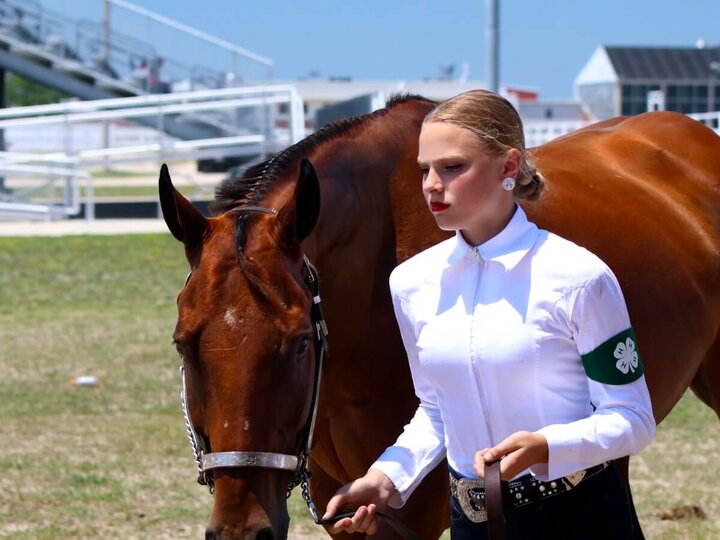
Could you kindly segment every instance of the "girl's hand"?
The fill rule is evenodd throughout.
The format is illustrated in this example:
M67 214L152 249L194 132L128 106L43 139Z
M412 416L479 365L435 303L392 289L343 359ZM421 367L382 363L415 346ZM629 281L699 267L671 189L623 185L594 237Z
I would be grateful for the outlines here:
M352 509L357 508L354 516L341 519L330 530L333 534L343 531L350 533L360 532L372 535L377 531L377 518L375 513L378 507L383 508L396 491L394 484L383 472L371 468L366 475L340 488L328 503L323 520L331 519L342 508Z
M534 432L520 431L511 435L495 447L482 449L476 453L475 458L474 469L479 478L484 478L484 469L485 463L492 463L501 459L501 479L510 480L521 472L536 464L548 462L549 450L547 440L544 435Z

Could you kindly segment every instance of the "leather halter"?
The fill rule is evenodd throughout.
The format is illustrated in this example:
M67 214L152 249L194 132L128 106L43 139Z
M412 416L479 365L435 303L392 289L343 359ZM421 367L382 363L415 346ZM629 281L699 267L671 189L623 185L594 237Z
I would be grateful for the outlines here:
M312 265L307 257L303 255L303 262L307 272L305 281L312 295L311 318L314 330L315 354L315 372L310 411L302 432L302 444L300 453L295 455L267 452L245 451L210 452L204 439L197 432L192 421L187 403L186 379L183 366L179 367L182 381L181 404L187 433L199 474L197 480L199 484L208 486L210 493L214 493L213 470L219 468L242 468L251 467L290 471L294 473L287 490L288 497L295 486L301 485L304 498L315 521L319 523L320 519L309 495L307 462L309 457L318 406L320 385L324 358L327 348L327 338L328 332L321 306L321 300L319 292L319 275L317 269ZM256 212L275 215L276 211L260 207L243 207L240 212ZM186 280L186 285L190 278L190 273Z

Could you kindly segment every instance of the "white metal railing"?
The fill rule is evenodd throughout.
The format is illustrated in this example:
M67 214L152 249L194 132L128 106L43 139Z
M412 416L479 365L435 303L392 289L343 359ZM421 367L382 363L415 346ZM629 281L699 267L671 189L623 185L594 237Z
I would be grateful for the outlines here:
M717 112L699 113L693 113L687 115L692 118L701 122L712 129L720 136L720 112L716 111Z
M110 3L136 13L150 19L199 39L206 41L240 56L253 60L270 68L274 67L274 62L269 58L262 56L201 31L131 3L124 0L108 0Z
M235 86L252 81L270 81L273 77L274 63L271 59L165 16L124 0L105 0L105 25L113 31L117 30L147 43L151 43L156 52L156 56L149 59L149 67L156 66L158 77L166 81L171 88L176 89L176 85L189 82L189 89L198 87L215 88ZM180 42L184 44L182 58L177 57L177 45Z
M559 121L545 120L543 121L525 121L525 141L527 147L533 147L538 146L556 138L567 134L593 123L592 121ZM703 123L720 135L720 111L715 112L701 113L689 113L687 116Z
M49 220L77 215L81 209L80 185L83 180L86 184L86 219L94 219L93 191L90 174L79 169L77 160L62 157L56 158L27 154L0 152L0 174L3 178L4 189L0 193L0 219L28 218ZM6 188L13 179L17 183L11 191Z
M75 102L0 110L0 129L7 133L24 128L42 133L52 128L63 130L57 146L40 154L19 154L5 152L0 160L0 176L30 175L30 179L23 180L21 190L6 180L0 196L3 203L0 214L7 215L11 208L52 218L76 214L80 211L78 180L86 179L86 219L94 219L92 177L80 170L100 165L108 167L118 163L137 162L159 162L187 159L221 159L231 156L266 156L298 141L305 136L303 103L293 85L273 85L122 98ZM73 137L73 129L141 119L155 127L155 140L123 145L110 144L109 137L84 138L85 145L79 145ZM178 123L200 125L211 128L219 135L187 140L170 137L162 131L169 118ZM53 195L44 203L37 202L42 193L54 193L58 176L68 179L61 211ZM275 108L282 104L287 105L290 121L288 129L280 130L274 128Z
M30 126L64 125L68 128L81 123L144 118L155 118L153 124L160 128L164 126L164 119L172 115L184 115L178 118L187 120L187 114L196 125L205 123L210 127L216 127L220 123L225 132L217 135L231 137L242 135L262 135L264 141L272 141L278 133L272 124L276 105L284 104L288 107L290 119L288 140L282 141L286 145L296 142L305 136L303 104L294 86L288 85L244 87L207 91L202 91L75 102L47 105L13 108L0 110L0 129ZM208 112L219 112L228 118L237 117L237 111L255 108L259 118L253 126L246 117L240 122L227 121L219 122L217 115L211 117ZM76 149L63 147L65 153L72 155ZM230 139L228 145L237 145L241 141Z
M12 49L66 71L85 75L103 87L120 89L133 94L146 93L163 93L175 90L210 89L244 85L251 81L269 82L273 76L273 63L270 59L164 16L123 0L105 0L92 7L82 8L72 2L67 7L63 5L60 12L47 8L35 0L0 0L0 40L5 41ZM179 58L177 43L183 43L183 54Z
M538 146L558 137L565 135L588 125L593 122L586 120L564 121L554 121L550 120L536 121L529 120L524 122L525 136L525 143L527 148Z

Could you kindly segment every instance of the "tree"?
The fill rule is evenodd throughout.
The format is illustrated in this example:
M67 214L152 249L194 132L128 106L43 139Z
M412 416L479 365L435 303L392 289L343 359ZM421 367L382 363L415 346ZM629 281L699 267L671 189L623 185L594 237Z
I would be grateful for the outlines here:
M56 103L68 98L69 96L16 74L8 72L5 87L5 107L37 105Z

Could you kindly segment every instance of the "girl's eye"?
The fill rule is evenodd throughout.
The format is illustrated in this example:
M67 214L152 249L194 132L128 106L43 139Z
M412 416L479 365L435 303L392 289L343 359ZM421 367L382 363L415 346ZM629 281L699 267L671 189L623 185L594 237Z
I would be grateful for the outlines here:
M462 166L462 164L448 164L450 165L446 165L445 168L448 171L454 171L459 170Z
M426 177L430 169L421 167L420 170L420 174L421 172L422 177Z

